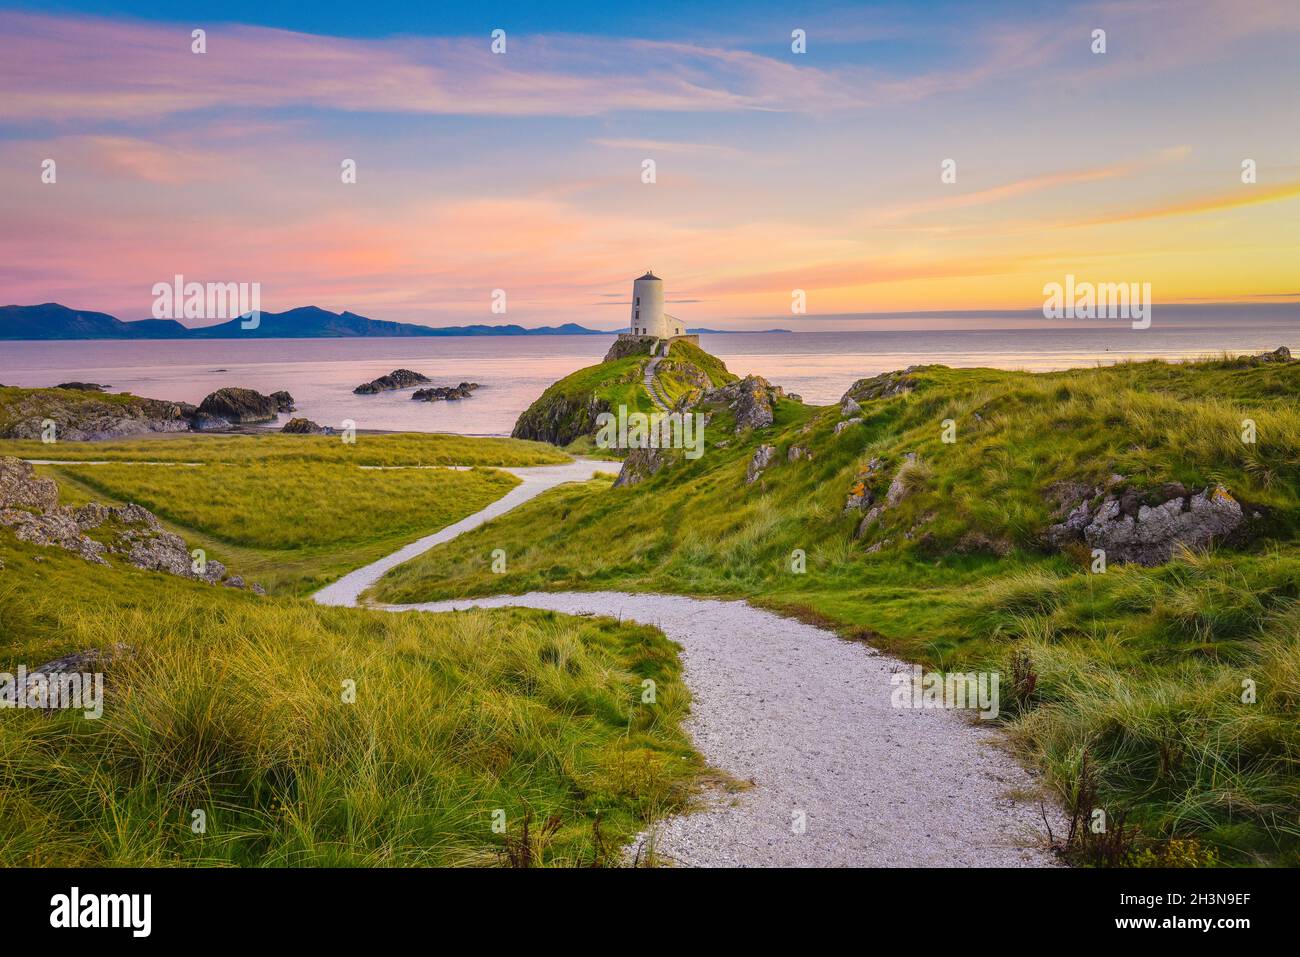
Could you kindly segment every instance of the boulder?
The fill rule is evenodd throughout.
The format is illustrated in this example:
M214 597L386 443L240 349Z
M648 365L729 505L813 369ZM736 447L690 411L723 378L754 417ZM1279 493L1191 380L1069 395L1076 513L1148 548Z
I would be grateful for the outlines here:
M480 387L478 383L463 381L456 386L433 387L424 389L418 389L411 395L413 400L429 402L447 400L457 400L469 398L474 390Z
M56 505L58 496L57 484L51 479L36 477L33 465L12 456L0 456L0 508L31 508L43 511Z
M813 454L808 447L799 445L793 445L789 447L787 454L787 462L794 462L802 460L812 460Z
M292 395L286 391L281 390L272 393L270 398L275 401L278 412L289 413L295 411L296 407Z
M372 380L357 387L353 390L355 394L365 395L406 388L429 382L428 377L408 369L397 369L389 374Z
M917 388L919 381L913 374L925 367L919 366L910 366L905 369L858 380L849 388L841 399L841 409L843 414L850 415L845 409L860 406L862 402L904 395Z
M199 413L223 419L230 423L248 424L274 421L279 411L279 405L274 398L249 389L233 387L227 387L210 394L199 405Z
M1288 362L1292 361L1292 355L1289 349L1284 346L1280 346L1271 352L1267 352L1256 355L1254 358L1261 362L1267 363L1272 362Z
M692 408L697 409L725 407L734 413L736 422L735 433L747 430L765 428L773 424L775 403L784 396L784 390L778 386L774 386L762 377L752 375L718 388L706 390L699 395Z
M833 430L833 434L837 435L851 426L857 424L861 424L864 420L860 417L853 417L837 422Z
M776 450L774 445L762 444L755 452L747 468L746 475L746 485L754 484L774 458Z
M637 484L653 475L670 464L672 460L664 449L654 448L635 448L630 451L624 459L619 475L614 483L614 487L625 487Z
M1081 542L1092 548L1102 549L1110 562L1129 562L1150 566L1167 563L1180 548L1200 549L1227 538L1238 530L1246 519L1240 503L1220 484L1194 494L1175 482L1144 490L1128 489L1103 495L1100 490L1090 489L1093 494L1066 507L1063 520L1050 526L1041 536L1048 545L1058 548Z
M293 417L282 427L281 432L291 434L332 435L336 433L332 427L321 426L313 421L302 417Z

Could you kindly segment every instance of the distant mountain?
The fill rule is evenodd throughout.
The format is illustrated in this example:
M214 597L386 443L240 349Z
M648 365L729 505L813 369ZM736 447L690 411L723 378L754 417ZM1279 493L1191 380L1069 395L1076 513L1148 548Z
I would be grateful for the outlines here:
M758 334L781 333L790 333L792 330L781 328L776 328L761 330L719 330L704 328L689 328L685 331L689 334Z
M54 303L32 306L20 306L12 305L0 307L0 340L42 339L121 339L144 338L179 338L185 336L186 328L173 320L147 320L136 323L127 323L105 313L74 310Z
M314 306L302 307L279 313L262 312L257 329L243 329L241 318L200 328L188 328L174 320L149 319L125 322L105 313L74 310L56 303L31 306L0 306L0 340L163 339L329 338L354 337L532 336L537 335L613 335L607 331L589 329L573 323L529 329L515 324L497 326L480 324L437 328L414 324L375 320L349 312L338 314Z

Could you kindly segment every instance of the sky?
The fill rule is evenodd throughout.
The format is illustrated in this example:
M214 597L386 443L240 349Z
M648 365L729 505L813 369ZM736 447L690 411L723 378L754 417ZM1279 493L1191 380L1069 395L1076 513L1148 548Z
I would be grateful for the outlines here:
M264 310L311 305L427 325L578 322L603 329L625 324L631 280L650 268L665 280L669 311L694 327L823 329L882 323L862 315L962 310L976 327L999 310L1041 309L1047 282L1149 282L1156 303L1300 303L1300 4L1292 0L1164 0L1079 3L374 4L156 2L0 4L0 303L56 302L136 320L150 315L155 282L259 282ZM506 314L491 312L494 290L505 290ZM193 53L193 30L205 30L206 53ZM492 52L492 31L505 30L505 53ZM55 161L55 182L42 182L45 160ZM1105 53L1094 52L1094 30L1105 30ZM806 36L805 53L791 49L794 30ZM342 181L346 160L355 162L356 182Z

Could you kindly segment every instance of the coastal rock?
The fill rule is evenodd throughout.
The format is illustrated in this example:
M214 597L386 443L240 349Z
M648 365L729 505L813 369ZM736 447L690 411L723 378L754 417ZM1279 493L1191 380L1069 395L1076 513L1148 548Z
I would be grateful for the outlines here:
M12 456L0 456L0 508L31 508L42 511L57 504L58 491L55 480L37 477L33 465Z
M1279 362L1288 362L1293 361L1291 351L1285 346L1280 346L1271 352L1260 353L1252 357L1262 363Z
M765 428L773 424L775 403L784 396L784 390L778 386L774 386L761 376L752 375L723 386L702 392L692 408L725 407L734 413L736 422L735 433L747 430Z
M103 384L75 381L70 382L65 382L54 386L53 388L58 389L77 391L96 392L103 392L109 387Z
M191 554L183 539L167 530L153 513L137 504L115 506L93 503L72 507L57 505L57 488L52 481L36 477L30 464L12 457L0 457L0 526L9 527L20 541L45 547L60 547L94 564L108 564L106 555L118 555L137 568L159 571L214 584L224 577L226 569L221 562L210 559L203 564L201 571L195 570Z
M290 413L296 410L295 402L291 394L282 390L271 393L270 398L276 402L277 411L285 413Z
M274 421L280 409L276 399L253 390L235 387L226 387L208 395L199 405L199 413L223 419L230 423L248 424Z
M879 459L874 457L858 470L849 491L844 508L845 512L860 510L873 504L873 495L867 484L872 480L881 463Z
M1240 504L1224 486L1218 485L1193 493L1177 483L1170 483L1146 490L1128 489L1116 494L1108 494L1097 505L1092 504L1102 493L1094 488L1088 491L1095 493L1069 507L1064 520L1049 527L1042 536L1047 545L1057 548L1080 542L1104 551L1109 562L1129 562L1150 566L1167 563L1180 548L1202 549L1235 533L1245 523L1245 514Z
M10 400L4 409L5 424L0 425L0 438L41 440L45 432L47 420L53 422L57 441L88 441L121 438L155 432L172 432L189 431L190 425L178 404L126 395L108 395L72 390L30 390Z
M354 394L364 395L406 388L432 381L422 374L404 368L397 369L390 373L363 384L354 389Z
M746 484L751 485L758 479L774 458L776 450L774 445L762 444L755 452L747 468L746 477Z
M190 421L190 426L193 431L204 432L213 432L228 431L233 428L232 423L221 417L202 412L195 412Z
M849 388L841 399L842 411L849 401L860 406L862 402L904 395L916 389L920 382L913 374L926 367L918 366L910 366L905 369L858 380Z
M626 487L638 484L668 466L672 461L666 450L655 448L635 448L630 451L624 460L619 474L613 487Z
M463 381L456 386L447 386L418 389L411 395L413 400L426 402L446 400L457 400L469 398L474 390L481 388L478 383Z
M841 418L851 418L860 416L862 412L862 407L858 402L848 395L845 395L840 402Z
M282 427L281 432L291 434L332 435L336 432L332 427L322 426L309 419L298 417L293 417Z

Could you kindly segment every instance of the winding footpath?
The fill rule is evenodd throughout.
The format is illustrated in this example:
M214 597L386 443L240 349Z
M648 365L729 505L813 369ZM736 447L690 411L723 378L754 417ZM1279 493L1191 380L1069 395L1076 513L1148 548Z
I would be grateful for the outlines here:
M445 612L476 607L525 606L572 614L597 614L655 625L681 646L685 680L693 698L687 729L706 762L749 787L710 789L702 809L658 823L653 834L655 854L676 864L696 866L1052 866L1056 859L1044 849L1046 836L1038 803L1019 797L1034 789L1037 781L1000 747L1000 734L953 711L892 708L890 675L911 666L825 630L735 601L613 592L560 592L379 607L395 612ZM581 459L564 466L508 469L523 482L494 504L322 589L314 598L325 605L357 605L360 594L391 568L492 519L562 482L585 480L610 464Z

